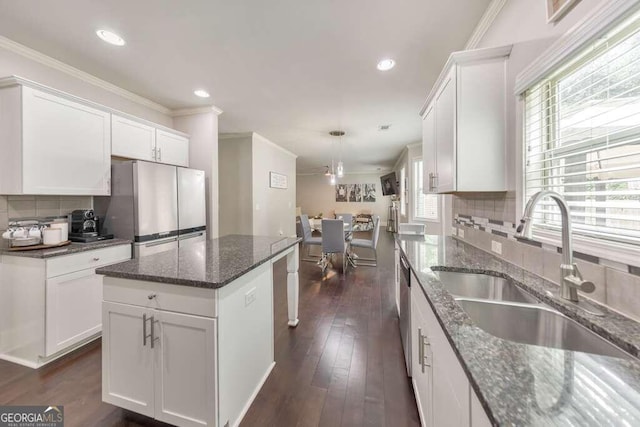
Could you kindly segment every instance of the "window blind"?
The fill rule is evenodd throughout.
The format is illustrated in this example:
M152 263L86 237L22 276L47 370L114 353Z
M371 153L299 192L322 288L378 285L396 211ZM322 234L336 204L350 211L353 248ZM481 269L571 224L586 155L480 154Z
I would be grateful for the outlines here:
M422 159L415 159L413 167L414 175L413 179L414 197L414 217L419 219L438 220L438 196L431 194L427 195L423 193L423 163Z
M564 195L569 205L574 232L597 238L640 244L640 16L636 14L632 17L597 40L545 79L525 92L525 194L527 199L540 190L549 189ZM559 208L551 199L541 201L534 215L534 224L538 227L555 230L560 229L561 220Z

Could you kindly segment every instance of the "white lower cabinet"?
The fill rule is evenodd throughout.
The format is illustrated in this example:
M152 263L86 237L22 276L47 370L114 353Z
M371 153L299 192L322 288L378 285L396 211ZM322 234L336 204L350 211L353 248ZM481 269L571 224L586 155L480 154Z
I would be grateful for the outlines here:
M461 427L491 426L489 420L476 395L470 387L469 381L416 278L412 271L411 285L412 359L412 381L422 425L438 427L444 426Z
M102 277L95 274L95 268L131 259L131 244L123 244L44 259L7 255L2 255L2 266L0 276L0 358L34 368L42 366L93 339L98 337L102 329Z
M100 305L102 298L102 281L100 276L96 275L93 268L51 278L46 280L46 312L45 355L50 356L72 345L100 332L102 323Z
M215 426L216 414L215 409L216 323L215 319L117 303L103 302L104 327L103 332L103 401L113 404L171 424L185 426Z

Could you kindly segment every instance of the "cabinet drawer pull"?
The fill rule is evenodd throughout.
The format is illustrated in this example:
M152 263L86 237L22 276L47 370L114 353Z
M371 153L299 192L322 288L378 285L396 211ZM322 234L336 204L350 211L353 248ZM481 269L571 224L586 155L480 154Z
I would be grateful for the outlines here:
M94 261L98 261L101 259L98 257L93 257L92 260Z
M157 297L157 294L149 294L148 297L149 300L151 300Z

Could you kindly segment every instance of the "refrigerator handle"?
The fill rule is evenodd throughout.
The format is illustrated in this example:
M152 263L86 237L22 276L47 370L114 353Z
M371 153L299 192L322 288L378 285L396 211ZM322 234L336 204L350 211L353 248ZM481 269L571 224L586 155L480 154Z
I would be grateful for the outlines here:
M175 241L177 241L177 237L176 237L172 239L171 239L153 242L148 243L143 246L147 247L152 247L161 245Z

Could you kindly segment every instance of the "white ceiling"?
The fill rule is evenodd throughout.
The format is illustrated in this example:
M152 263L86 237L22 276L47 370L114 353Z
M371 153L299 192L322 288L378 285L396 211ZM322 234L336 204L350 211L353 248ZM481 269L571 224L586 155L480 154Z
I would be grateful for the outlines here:
M171 108L191 107L211 103L225 111L220 117L220 132L255 131L299 155L298 172L309 172L313 168L330 163L332 145L338 154L336 139L328 135L329 130L341 128L346 131L342 153L347 171L373 171L393 165L403 146L421 140L421 128L418 111L450 52L462 49L490 0L187 0L92 0L0 0L0 34L138 94ZM112 29L126 39L127 46L120 48L107 45L94 35L98 28ZM397 66L384 74L376 69L376 62L385 57L395 58ZM201 100L192 94L195 88L204 88L212 94L210 100ZM381 132L376 128L383 124L392 124L389 131Z

